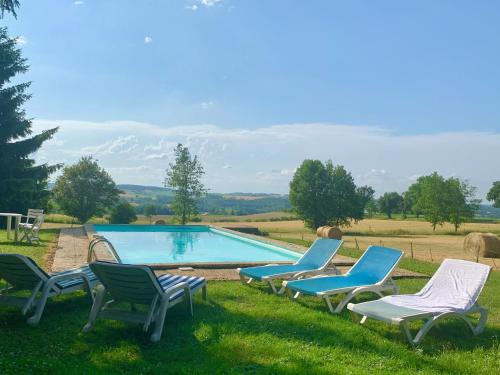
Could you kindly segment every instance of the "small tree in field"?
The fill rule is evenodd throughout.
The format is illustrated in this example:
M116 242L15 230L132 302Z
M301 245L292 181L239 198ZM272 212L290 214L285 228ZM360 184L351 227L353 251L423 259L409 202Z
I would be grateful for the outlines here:
M325 225L328 220L328 216L325 207L325 202L327 198L328 175L322 162L318 160L304 160L300 167L296 171L290 184L289 200L295 211L308 227L315 229L320 226Z
M147 219L148 217L150 224L152 221L152 216L157 214L157 209L155 205L146 205L144 208L144 214Z
M426 221L430 222L434 231L435 231L437 225L442 225L449 217L448 202L450 201L446 198L448 190L448 187L445 179L436 172L435 172L430 175L418 178L417 182L408 189L416 195L414 208L422 212Z
M110 222L113 224L128 224L132 222L137 220L136 212L133 206L127 202L121 202L113 207L112 211L111 209Z
M500 208L500 181L494 181L493 185L487 194L487 200L493 202L493 207Z
M318 160L305 160L297 170L290 184L289 200L295 211L308 227L315 229L323 225L329 225L342 226L349 225L352 220L356 221L363 219L365 207L372 197L374 193L373 189L365 186L357 188L351 175L343 166L334 166L330 160L325 164Z
M71 166L64 168L63 173L56 181L53 191L53 200L65 214L76 217L82 223L88 221L92 216L102 214L109 208L113 207L118 202L120 190L116 186L110 175L103 169L98 164L92 157L82 157L79 162Z
M461 181L460 179L451 177L446 181L448 188L446 199L448 200L449 221L453 224L456 233L457 232L461 224L473 218L479 208L480 201L474 198L476 188L472 186L466 181Z
M391 219L393 213L401 207L403 200L402 196L396 192L387 192L378 199L378 203L380 210L386 214L389 219Z
M178 144L175 150L175 161L169 164L169 167L166 172L165 186L174 190L175 196L171 206L175 214L178 221L183 225L187 223L193 216L197 214L197 209L196 204L198 199L202 197L207 192L201 181L204 171L202 166L197 156L191 157L189 149L181 144Z

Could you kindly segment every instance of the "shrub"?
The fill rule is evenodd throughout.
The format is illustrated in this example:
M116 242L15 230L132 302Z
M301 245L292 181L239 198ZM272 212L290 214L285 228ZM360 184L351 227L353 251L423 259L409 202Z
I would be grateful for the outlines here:
M136 212L133 206L126 202L121 202L113 208L110 215L110 222L113 224L128 224L132 222L137 220Z

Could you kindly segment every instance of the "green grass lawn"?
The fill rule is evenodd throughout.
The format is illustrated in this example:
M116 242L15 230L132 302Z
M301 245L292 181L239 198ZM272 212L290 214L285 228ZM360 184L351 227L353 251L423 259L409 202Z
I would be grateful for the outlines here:
M500 290L500 272L494 272L480 299L491 310L486 332L474 338L462 322L455 320L446 321L429 334L419 349L410 348L397 328L375 321L368 321L365 326L353 325L347 312L334 316L328 313L324 304L312 297L296 302L269 293L268 288L262 285L244 286L237 282L209 282L209 299L205 303L198 294L194 300L195 318L185 316L185 305L177 305L168 313L163 338L159 344L152 344L138 325L99 320L92 332L85 334L81 332L87 318L90 306L82 293L57 298L48 304L40 325L34 328L27 325L26 320L15 308L0 307L0 368L2 373L84 373L185 374L250 373L281 373L285 374L308 373L464 373L496 373L500 365L500 302L497 295ZM11 247L1 238L0 247L2 252L16 250L42 256L43 246L35 250L28 246ZM426 282L421 280L399 280L403 292L415 292ZM420 262L408 264L409 268L418 267L421 272L431 273L437 266ZM45 233L49 238L54 233Z
M49 246L55 239L59 231L55 229L47 229L39 231L40 239L40 243L31 245L25 243L19 244L15 244L13 240L14 236L14 231L11 232L11 238L7 240L7 235L5 230L0 230L0 253L19 253L30 257L43 267L44 267L44 258Z

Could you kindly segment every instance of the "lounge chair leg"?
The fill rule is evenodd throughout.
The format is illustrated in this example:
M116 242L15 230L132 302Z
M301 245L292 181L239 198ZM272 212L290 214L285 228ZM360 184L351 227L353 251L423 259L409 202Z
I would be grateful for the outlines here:
M244 284L249 284L251 283L253 279L252 278L248 278L248 280L246 279L244 275L240 274L239 277L240 277L240 281Z
M286 286L282 285L280 289L278 290L278 294L280 295L284 294L285 290L286 290Z
M363 316L360 321L359 323L362 324L364 324L366 321L368 317L367 316Z
M328 308L331 313L335 313L335 310L332 304L330 297L326 297L325 298L324 297L326 304Z
M46 303L53 285L52 284L51 282L47 282L42 291L42 294L40 298L37 302L36 305L36 309L34 314L32 317L28 318L27 323L33 326L36 326L39 322L43 313Z
M32 307L38 293L43 284L43 281L40 281L35 287L32 292L26 303L22 308L21 311L23 315L27 315L26 314L31 308Z
M349 311L352 322L356 324L360 322L358 318L358 314L354 313L353 311Z
M188 287L184 289L184 290L186 301L186 303L187 309L191 316L192 318L194 315L193 309L192 296L189 287Z
M293 295L293 299L298 299L300 297L301 293L300 292L296 292L294 296Z
M92 329L96 319L99 313L104 305L104 301L106 293L106 289L102 285L96 286L96 295L90 312L89 317L87 324L83 327L83 332L88 332Z
M416 346L417 344L414 340L413 338L406 322L405 322L400 325L400 328L403 333L404 333L408 341L412 346Z
M202 298L205 302L207 299L207 286L205 283L204 286L202 288Z
M162 333L165 319L167 310L168 310L169 304L168 297L162 299L159 311L156 318L155 326L154 331L150 338L151 342L158 342L161 338Z
M146 332L149 328L150 323L153 321L155 314L157 304L159 297L157 294L153 299L151 303L145 320L143 326L143 331Z
M275 294L278 294L278 291L275 286L272 280L269 280L268 283L270 286L272 290Z
M476 327L472 330L475 336L483 332L484 330L488 315L488 309L484 307L479 307L478 310L479 308L480 317Z

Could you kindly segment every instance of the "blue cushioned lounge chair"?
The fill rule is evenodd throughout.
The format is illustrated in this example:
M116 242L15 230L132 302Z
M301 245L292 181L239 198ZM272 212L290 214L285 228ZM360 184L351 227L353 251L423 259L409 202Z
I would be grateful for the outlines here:
M26 321L32 325L37 325L41 318L48 298L53 296L71 293L78 290L86 290L92 304L93 298L92 289L98 282L97 278L87 266L49 275L34 262L31 258L18 254L0 254L0 280L5 280L8 285L0 291L0 304L20 307L23 316L34 307L36 307L34 314ZM8 295L21 290L29 290L31 293L28 298Z
M324 299L331 313L340 313L345 306L355 295L365 292L371 292L383 297L382 292L389 291L398 292L399 288L395 285L390 276L392 272L396 267L403 255L403 251L377 246L370 246L359 259L345 275L329 276L319 276L302 280L288 281L283 281L283 286L291 293L295 293L293 298L298 298L301 294L318 296ZM331 297L337 294L343 294L347 294L334 309L331 301Z
M101 317L114 320L119 320L143 324L143 331L147 331L151 323L155 321L155 327L150 340L156 342L160 340L163 328L166 313L169 308L184 300L187 302L188 310L193 315L192 296L197 290L202 289L203 293L203 299L206 299L206 281L203 277L174 275L166 274L156 277L151 268L144 265L132 265L103 262L92 262L89 266L103 284L96 288L97 292L95 300L91 310L88 322L84 328L84 333L91 330L97 317ZM127 310L110 307L115 303L125 302L130 303L131 309ZM147 313L137 311L135 307L136 304L149 306ZM111 297L106 303L105 299L107 294Z
M237 269L242 282L247 284L255 280L268 282L274 293L281 294L285 291L284 287L277 291L273 281L276 279L284 279L293 280L302 278L306 276L311 276L319 274L324 274L326 268L330 263L342 244L342 240L318 238L295 264L285 265L280 265L272 264L264 266L241 268ZM335 267L333 273L339 274Z

